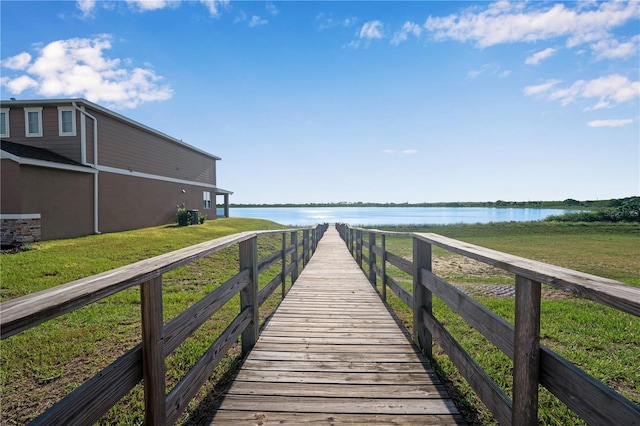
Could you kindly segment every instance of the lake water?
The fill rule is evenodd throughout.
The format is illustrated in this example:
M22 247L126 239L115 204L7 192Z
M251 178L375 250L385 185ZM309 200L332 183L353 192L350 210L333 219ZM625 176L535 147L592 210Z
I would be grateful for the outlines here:
M318 223L347 223L353 225L390 225L479 223L518 221L537 221L551 215L561 215L569 210L555 209L513 208L452 207L329 207L323 208L301 207L285 207L237 208L231 207L230 212L231 217L257 218L270 220L284 225L303 226L309 226Z

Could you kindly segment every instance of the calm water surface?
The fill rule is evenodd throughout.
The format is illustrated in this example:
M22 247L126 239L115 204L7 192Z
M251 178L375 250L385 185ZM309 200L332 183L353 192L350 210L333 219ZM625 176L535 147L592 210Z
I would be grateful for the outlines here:
M514 208L450 207L331 207L323 208L301 207L266 207L262 208L230 208L231 217L257 218L270 220L284 225L307 226L317 223L347 223L353 225L387 225L481 223L515 221L534 221L543 219L548 216L563 214L569 210L555 209Z

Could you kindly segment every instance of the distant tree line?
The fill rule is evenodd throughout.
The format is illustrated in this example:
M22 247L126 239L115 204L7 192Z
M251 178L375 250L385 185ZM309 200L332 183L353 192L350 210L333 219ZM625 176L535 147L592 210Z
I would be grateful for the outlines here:
M239 208L246 207L254 208L269 207L277 207L281 208L290 207L308 207L312 208L331 207L474 207L497 208L549 208L587 210L618 208L628 204L630 200L638 200L640 197L630 197L621 199L579 201L574 199L567 199L563 201L503 201L503 200L480 202L463 202L413 203L386 203L364 202L360 201L354 202L322 203L286 203L264 204L231 204L231 207Z
M583 212L568 213L563 215L555 216L550 216L544 219L548 221L577 222L640 222L640 197L627 197L627 198L611 200L604 206L598 205L596 209Z

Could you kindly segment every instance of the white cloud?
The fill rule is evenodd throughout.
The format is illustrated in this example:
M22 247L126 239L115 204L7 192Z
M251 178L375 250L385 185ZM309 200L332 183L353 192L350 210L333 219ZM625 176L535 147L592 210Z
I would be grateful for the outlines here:
M151 11L163 9L169 7L175 8L179 6L181 2L174 0L125 0L131 7L140 11Z
M382 27L383 25L381 21L375 20L364 23L359 32L359 37L362 39L369 39L367 40L376 39L380 39L384 37L382 33Z
M417 38L419 38L423 30L419 25L409 21L408 21L403 24L403 26L400 31L396 32L393 37L391 41L392 44L397 45L407 40L410 33Z
M109 36L103 35L93 39L76 38L51 42L39 50L38 54L34 61L26 64L21 75L5 75L1 82L12 94L19 94L27 90L33 90L36 94L47 97L84 97L91 101L121 108L134 108L143 102L167 100L172 96L172 91L167 85L161 85L162 78L152 70L130 66L130 60L111 59L104 56L104 51L111 49L111 40ZM16 56L2 62L3 68L7 62L13 66Z
M5 68L16 70L24 70L29 64L32 58L30 54L26 52L23 52L19 54L1 61L1 66Z
M276 6L272 3L267 3L265 6L265 7L269 13L273 16L274 16L278 15L279 11Z
M497 76L501 78L506 78L511 74L511 70L503 70L499 64L494 62L494 63L483 64L481 69L472 70L467 73L468 77L472 79L476 78L481 75L484 74L493 76Z
M125 3L132 9L141 12L155 11L167 8L178 8L186 1L182 0L125 0ZM105 8L112 8L114 3L105 1L87 0L76 0L76 6L82 13L84 18L91 16L98 6ZM218 16L220 13L220 8L228 5L231 0L197 0L196 4L201 4L206 8L211 16Z
M76 5L76 6L82 13L84 18L85 17L91 16L96 6L96 1L94 0L77 0Z
M220 6L224 7L228 5L230 0L200 0L200 3L204 5L207 9L208 10L210 15L213 16L218 16L220 13Z
M333 28L337 27L341 27L345 28L350 27L356 24L358 20L354 17L349 17L342 19L335 19L331 13L327 13L321 12L316 17L316 21L319 22L318 27L320 30L324 30Z
M560 80L552 79L544 83L525 87L524 92L525 94L530 96L542 94L549 91L553 87L559 83L560 83Z
M526 3L522 2L499 1L491 4L481 12L477 7L472 7L460 14L454 14L443 17L428 17L424 26L438 40L457 40L462 42L473 41L480 48L506 43L525 42L534 42L559 37L567 37L567 47L573 47L585 43L589 43L609 37L609 30L622 25L640 16L640 2L632 0L584 4L579 2L571 3L573 9L564 4L556 4L550 7L545 6L541 8L537 2Z
M406 155L410 155L418 153L418 150L414 149L406 149L402 151L401 152L401 153Z
M601 40L591 45L591 48L597 60L608 59L625 59L637 55L640 50L640 35L636 35L627 42L621 43L617 40L610 38Z
M547 82L539 85L526 87L524 91L526 95L545 95L550 100L557 100L563 105L567 105L579 99L591 99L595 98L599 101L593 106L586 109L589 110L594 110L611 107L618 104L634 100L636 98L640 97L640 81L631 81L627 77L617 74L613 74L588 81L584 80L578 80L568 87L552 90L559 82L558 80L550 80Z
M254 27L267 24L269 22L265 19L260 17L261 16L254 15L249 22L249 27Z
M530 65L537 65L543 60L548 58L553 55L557 52L557 50L553 48L548 48L534 54L525 59L525 64Z
M588 127L621 127L633 123L634 119L604 119L602 120L594 120L587 123Z

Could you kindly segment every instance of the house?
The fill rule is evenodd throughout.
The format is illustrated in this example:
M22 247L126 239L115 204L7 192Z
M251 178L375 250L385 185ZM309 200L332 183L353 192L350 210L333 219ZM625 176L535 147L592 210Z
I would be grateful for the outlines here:
M0 102L0 215L3 245L19 244L36 240L48 240L135 229L175 222L178 207L196 210L208 219L216 219L216 198L222 195L224 202L224 216L228 216L230 191L218 188L216 178L216 163L220 158L84 99L12 100Z

